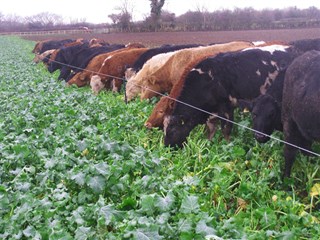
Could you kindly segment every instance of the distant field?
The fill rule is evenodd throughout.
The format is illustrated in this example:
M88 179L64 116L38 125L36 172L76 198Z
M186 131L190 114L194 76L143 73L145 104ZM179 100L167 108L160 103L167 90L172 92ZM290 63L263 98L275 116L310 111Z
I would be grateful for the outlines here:
M74 35L55 35L27 36L23 38L34 41L48 39L60 39L68 37L73 38L86 38L84 39L99 38L104 39L111 43L118 43L141 42L148 46L155 46L168 43L174 44L189 43L200 43L204 44L237 40L242 40L257 41L261 40L268 41L276 40L285 41L289 41L308 38L320 38L320 28L312 28L310 29L294 29L272 30L238 31L226 31L204 32L158 32L136 33L115 33L105 34L85 33Z

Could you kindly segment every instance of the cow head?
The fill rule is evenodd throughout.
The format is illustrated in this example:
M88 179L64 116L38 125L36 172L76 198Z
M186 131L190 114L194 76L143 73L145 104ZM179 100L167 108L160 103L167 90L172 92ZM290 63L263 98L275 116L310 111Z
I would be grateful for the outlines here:
M159 96L158 92L159 93L162 93L163 91L163 86L160 85L160 84L153 80L148 79L148 83L144 85L141 89L140 98L143 99L149 99L155 96ZM149 77L152 79L153 79L153 77Z
M156 127L163 128L163 124L165 116L171 114L174 104L174 100L172 100L166 97L162 97L158 103L155 106L151 114L145 124L145 128L146 127L149 129Z
M125 71L125 79L128 81L136 75L136 71L132 68L127 68Z
M33 60L34 63L39 63L42 59L41 60L41 55L40 54L36 54Z
M126 90L127 100L129 101L134 99L141 91L141 89L139 85L135 79L136 78L133 78L128 81L127 80L126 88L125 92Z
M112 79L110 84L112 88L112 91L115 92L120 92L121 88L123 82L122 79L121 79L116 78Z
M257 131L253 134L258 142L263 143L267 142L270 138L268 135L272 134L274 130L278 130L282 131L281 116L281 106L271 95L265 94L267 95L261 95L252 101L239 100L239 104L240 108L247 108L251 113L253 124L253 129Z
M32 49L32 53L38 54L40 51L40 42L37 42L35 45L33 51Z
M186 139L191 131L197 124L197 123L194 119L190 118L186 118L186 117L181 115L177 115L177 116L172 115L170 116L165 116L164 119L163 123L164 127L164 142L165 146L177 147L181 148Z
M63 56L63 52L59 49L54 52L53 53L50 58L48 67L48 71L51 73L52 73L58 69L59 69L63 66L59 63L64 63L65 61L65 60Z
M100 79L99 75L96 75L92 76L90 81L90 85L94 94L98 94L105 86L105 84L101 81L101 77Z
M68 82L67 81L68 85L76 84L78 87L82 87L88 84L88 81L85 81L85 77L84 76L88 73L84 72L80 72L76 73Z
M229 100L225 90L221 84L214 78L210 71L208 72L197 68L190 71L182 85L182 86L175 85L174 89L181 88L180 96L175 98L180 101L176 103L170 116L165 117L164 124L164 142L166 146L177 146L181 147L183 142L185 141L191 130L199 124L205 124L210 112L219 112L221 105L229 104ZM170 97L171 93L175 90L171 90Z

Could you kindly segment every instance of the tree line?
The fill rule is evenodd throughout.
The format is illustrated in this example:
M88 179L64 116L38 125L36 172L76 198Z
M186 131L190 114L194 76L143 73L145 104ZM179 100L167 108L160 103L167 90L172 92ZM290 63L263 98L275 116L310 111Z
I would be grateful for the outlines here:
M18 16L5 16L0 11L0 32L13 31L31 31L44 30L73 29L81 27L96 28L107 28L116 32L134 32L169 31L219 31L242 30L275 29L302 28L320 27L320 9L314 7L310 7L306 9L299 9L296 7L291 7L283 9L270 9L256 10L252 8L237 8L233 10L226 9L209 12L206 8L197 7L197 9L190 11L178 16L166 10L162 10L165 0L150 0L150 14L141 21L132 21L133 12L134 10L130 4L129 0L123 0L115 10L116 13L111 14L107 16L113 23L107 23L95 24L89 23L84 19L79 19L64 23L61 16L51 13L45 12L32 16L23 18Z

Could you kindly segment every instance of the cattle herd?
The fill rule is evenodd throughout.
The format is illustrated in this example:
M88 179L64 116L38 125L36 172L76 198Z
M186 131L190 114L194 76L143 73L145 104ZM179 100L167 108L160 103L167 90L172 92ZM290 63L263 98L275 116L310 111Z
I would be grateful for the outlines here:
M79 87L90 85L95 95L104 89L118 92L126 82L125 91L128 102L138 96L142 99L161 96L145 124L147 128L163 128L165 146L182 147L192 129L201 124L206 124L209 139L213 138L218 123L224 136L228 141L232 130L234 112L234 108L248 109L251 113L255 139L262 143L268 141L273 131L283 131L285 141L289 143L284 145L285 167L283 177L290 177L290 172L298 150L305 154L313 154L311 148L312 142L320 140L320 67L320 39L306 39L289 42L254 42L241 41L204 45L197 44L179 45L165 45L153 48L149 48L137 43L125 45L119 44L109 44L98 39L82 40L65 39L58 41L49 40L38 42L33 49L35 55L34 62L43 62L51 73L59 69L60 73L58 79L66 81L68 86L74 84Z

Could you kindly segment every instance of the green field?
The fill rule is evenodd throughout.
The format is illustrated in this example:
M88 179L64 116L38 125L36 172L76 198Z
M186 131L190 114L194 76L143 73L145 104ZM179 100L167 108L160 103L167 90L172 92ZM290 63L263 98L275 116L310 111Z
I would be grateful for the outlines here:
M126 105L123 100L123 94L104 92L95 97L89 88L66 87L64 83L57 80L58 73L50 74L42 64L34 65L32 50L35 43L14 37L0 37L0 239L137 239L141 240L178 239L319 239L320 233L320 184L319 159L299 155L292 170L292 179L284 184L280 178L283 167L283 144L273 140L265 144L259 144L254 140L252 132L235 126L231 142L226 142L219 132L211 142L206 139L203 125L193 130L184 149L174 150L163 146L163 131L155 129L151 131L144 128L143 124L150 114L157 99L146 101L135 100ZM250 115L237 112L236 121L250 127ZM282 138L282 133L275 133L277 137ZM314 148L319 152L319 144Z

